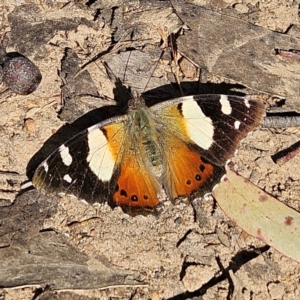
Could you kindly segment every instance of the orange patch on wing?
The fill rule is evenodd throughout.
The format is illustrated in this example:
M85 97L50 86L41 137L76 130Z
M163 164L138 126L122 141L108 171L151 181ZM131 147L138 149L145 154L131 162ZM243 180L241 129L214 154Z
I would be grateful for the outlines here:
M121 152L119 152L123 142L124 132L124 124L122 123L115 123L117 124L106 125L101 128L101 129L107 140L108 146L109 149L113 157L116 159L120 153Z
M116 190L113 196L113 200L116 205L133 207L154 209L158 204L159 202L157 194L159 190L159 186L156 180L152 174L147 172L147 168L142 164L140 164L136 157L135 153L126 153L123 158L120 172L119 177L117 181L117 185Z
M187 136L188 138L188 135L186 127L186 121L179 108L179 104L176 104L169 107L164 108L161 117L166 125L175 132L183 136Z
M207 181L211 179L214 171L214 166L207 162L202 160L200 154L188 148L186 144L177 140L176 142L176 146L172 147L168 153L168 159L167 157L168 165L165 175L164 180L164 186L166 190L168 195L171 199L175 199L182 196L189 196L201 188Z

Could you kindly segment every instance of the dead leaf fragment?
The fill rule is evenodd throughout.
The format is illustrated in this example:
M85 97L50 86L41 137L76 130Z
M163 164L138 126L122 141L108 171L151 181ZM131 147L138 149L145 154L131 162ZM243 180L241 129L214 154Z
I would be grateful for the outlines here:
M229 169L228 168L226 176L222 181L213 191L213 195L217 201L224 213L240 227L249 234L263 241L267 244L273 247L285 255L299 262L300 262L300 254L299 250L300 244L299 232L300 226L300 214L296 211L290 208L270 195L266 193L240 175Z

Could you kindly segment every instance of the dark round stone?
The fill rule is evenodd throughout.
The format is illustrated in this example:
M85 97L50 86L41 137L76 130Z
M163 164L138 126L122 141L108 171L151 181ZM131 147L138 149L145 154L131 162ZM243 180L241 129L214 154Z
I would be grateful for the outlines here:
M8 88L15 92L19 94L26 95L31 93L35 91L41 81L42 76L38 68L28 59L21 56L10 58L5 61L3 65L3 80L6 84Z

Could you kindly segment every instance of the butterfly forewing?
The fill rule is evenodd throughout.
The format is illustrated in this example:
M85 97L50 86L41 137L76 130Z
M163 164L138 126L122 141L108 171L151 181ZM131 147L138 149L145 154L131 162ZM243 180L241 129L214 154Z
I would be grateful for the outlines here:
M123 155L123 147L125 142L127 118L123 116L93 126L82 132L62 145L45 160L36 170L33 179L33 184L37 187L49 193L62 193L71 194L92 203L96 201L106 201L110 202L115 189L118 175L120 171L119 165Z
M155 105L151 109L157 117L170 132L179 137L187 143L193 145L197 148L204 158L217 165L224 165L228 159L233 156L241 140L245 138L248 133L259 126L265 114L265 106L261 102L244 97L220 95L197 95L178 98Z

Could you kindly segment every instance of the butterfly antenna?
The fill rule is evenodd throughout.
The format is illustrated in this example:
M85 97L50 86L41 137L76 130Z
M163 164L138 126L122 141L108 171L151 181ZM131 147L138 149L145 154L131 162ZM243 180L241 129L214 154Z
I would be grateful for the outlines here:
M121 95L125 96L124 95L125 92L128 96L129 97L124 97L124 99L122 100L127 103L127 101L132 98L132 95L130 89L126 87L123 83L125 82L120 79L120 78L116 76L109 66L105 61L101 61L106 71L107 75L111 82L113 82L115 86L114 91L114 95L117 97L123 98Z
M179 31L174 34L172 32L168 37L165 33L162 28L158 28L157 30L161 37L162 41L162 43L160 47L162 50L160 55L155 65L154 66L153 70L148 78L148 79L143 92L145 92L146 89L150 81L153 74L157 67L160 60L165 52L167 48L171 47L171 52L172 60L174 61L176 68L175 72L173 72L175 78L180 90L181 95L184 96L184 95L180 82L178 74L178 59L179 61L176 40L177 36L181 34L182 30L183 29L179 29Z
M125 83L126 77L126 71L129 64L129 61L131 56L132 50L131 51L130 50L126 61L125 68L122 81L123 82Z
M151 72L149 77L148 78L145 86L143 92L144 93L155 71L157 67L160 60L165 52L165 51L168 46L168 38L165 34L165 33L162 28L158 28L157 30L160 36L161 36L162 42L160 47L162 50L158 59L156 63L153 68L152 72Z
M132 39L133 30L129 30L131 31L127 31L117 42L112 41L112 43L110 47L104 52L100 53L95 56L89 61L81 66L81 69L75 74L74 78L75 78L83 72L88 69L89 65L95 63L96 63L96 61L100 60L103 65L103 60L102 62L101 57L107 55L105 54L111 53L109 54L117 53L123 49L126 48L126 45L130 45L131 42L129 42L125 40L128 35L130 40ZM110 69L110 74L114 74L113 73ZM107 63L105 67L106 69L107 67ZM115 76L114 76L115 78L117 77Z
M181 28L175 33L171 33L169 37L171 39L169 40L171 51L172 59L174 63L175 67L173 69L172 64L171 66L174 76L179 88L181 95L184 96L184 92L183 92L179 76L178 71L179 73L179 69L178 60L179 62L178 51L176 41L177 37L181 34L182 34L182 28ZM175 68L175 71L174 69Z

